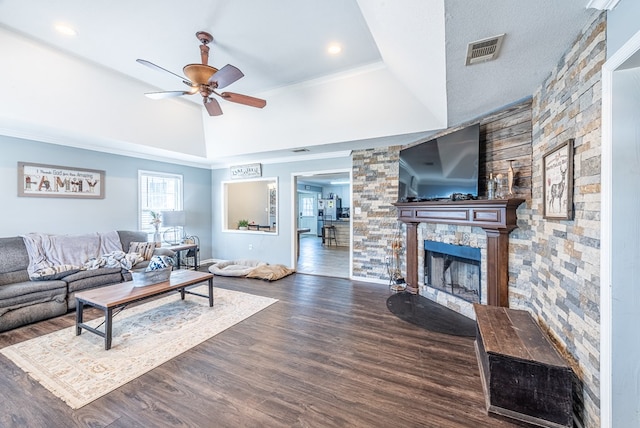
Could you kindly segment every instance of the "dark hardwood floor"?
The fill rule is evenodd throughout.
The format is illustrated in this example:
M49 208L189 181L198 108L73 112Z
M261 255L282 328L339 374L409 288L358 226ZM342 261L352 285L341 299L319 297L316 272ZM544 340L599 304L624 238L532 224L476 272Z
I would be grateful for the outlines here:
M0 354L2 400L0 406L0 427L388 427L512 427L512 423L487 415L472 339L429 332L399 319L388 311L385 303L390 294L386 286L312 275L296 274L272 283L252 279L215 277L215 286L277 298L279 302L75 412ZM74 314L67 315L0 334L0 348L74 324Z

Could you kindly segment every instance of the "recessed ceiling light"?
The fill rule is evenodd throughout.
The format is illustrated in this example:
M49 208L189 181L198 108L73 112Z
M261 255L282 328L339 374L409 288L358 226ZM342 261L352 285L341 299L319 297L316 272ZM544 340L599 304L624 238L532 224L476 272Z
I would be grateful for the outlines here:
M77 35L77 31L75 29L68 25L58 23L60 24L55 24L54 28L60 33L67 36L75 36Z
M333 43L328 46L327 51L329 54L334 55L338 54L342 51L342 47L338 44L337 43Z

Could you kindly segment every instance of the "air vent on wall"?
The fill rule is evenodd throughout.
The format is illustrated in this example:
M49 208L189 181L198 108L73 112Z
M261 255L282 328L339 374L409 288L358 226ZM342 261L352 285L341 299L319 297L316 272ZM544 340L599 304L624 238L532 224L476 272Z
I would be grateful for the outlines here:
M497 56L501 46L505 34L501 34L499 35L484 39L469 43L467 51L466 61L466 65L471 65L495 59Z

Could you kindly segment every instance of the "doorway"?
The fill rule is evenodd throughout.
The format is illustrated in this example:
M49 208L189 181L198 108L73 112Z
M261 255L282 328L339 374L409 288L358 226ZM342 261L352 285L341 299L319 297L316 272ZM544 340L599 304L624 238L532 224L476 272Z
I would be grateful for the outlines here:
M350 170L335 171L320 171L311 173L293 174L293 181L296 191L294 211L297 236L296 244L298 246L293 263L298 273L346 278L351 276L351 224L350 220L351 190ZM323 233L327 225L335 225L332 233L336 234L337 239L325 240ZM331 210L330 223L329 218L326 214L327 209Z

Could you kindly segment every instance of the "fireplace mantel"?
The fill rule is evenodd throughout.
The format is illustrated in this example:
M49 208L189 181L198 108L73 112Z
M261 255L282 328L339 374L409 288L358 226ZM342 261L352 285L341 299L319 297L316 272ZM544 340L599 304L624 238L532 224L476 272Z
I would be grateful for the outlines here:
M434 201L399 203L392 204L398 208L398 219L406 224L407 228L406 233L407 291L418 294L418 253L417 228L420 223L440 223L481 227L487 235L487 270L486 274L487 286L487 304L497 306L508 307L508 234L517 227L517 220L516 209L525 199L493 199L495 200Z

